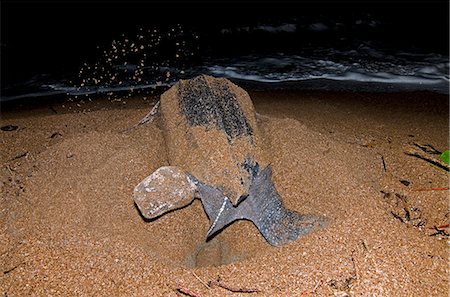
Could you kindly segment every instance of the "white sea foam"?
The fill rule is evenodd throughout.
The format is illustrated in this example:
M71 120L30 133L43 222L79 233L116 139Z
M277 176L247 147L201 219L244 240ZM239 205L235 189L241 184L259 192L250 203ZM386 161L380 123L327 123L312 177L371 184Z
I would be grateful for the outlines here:
M295 24L283 24L278 26L268 25L260 25L256 27L255 26L255 30L259 30L268 32L273 33L286 32L293 33L291 32L296 32L297 28L297 25Z
M323 80L339 82L339 88L347 83L359 82L389 86L390 90L400 89L407 85L409 90L427 90L449 94L449 72L450 64L447 56L435 54L422 54L402 52L385 54L382 50L376 50L367 45L362 45L356 48L348 50L322 49L318 48L311 51L297 54L250 55L223 59L209 60L203 64L184 69L178 69L174 67L160 67L159 72L164 73L170 73L170 79L163 80L152 77L143 77L143 81L123 81L119 84L113 85L85 85L81 87L69 86L62 81L49 83L45 81L47 77L34 78L24 84L25 92L8 96L2 93L1 101L6 101L31 97L38 97L67 94L73 96L97 94L105 94L135 90L143 90L170 86L180 79L185 79L201 74L207 74L234 79L254 82L267 83L301 82ZM323 88L336 88L336 84L325 84ZM381 87L372 91L382 90Z
M328 53L324 51L318 51L316 56L284 55L275 55L268 57L247 56L220 64L208 65L207 70L213 75L250 81L273 83L325 79L343 81L397 84L407 84L416 85L416 89L436 90L434 85L438 85L441 92L448 93L449 75L449 65L448 58L437 55L433 56L422 56L416 55L413 60L401 58L391 55L383 55L382 51L377 51L367 47L362 47L358 50L342 51L329 50Z
M309 25L309 30L316 32L324 32L330 30L330 28L326 25L320 22L316 23L314 23Z

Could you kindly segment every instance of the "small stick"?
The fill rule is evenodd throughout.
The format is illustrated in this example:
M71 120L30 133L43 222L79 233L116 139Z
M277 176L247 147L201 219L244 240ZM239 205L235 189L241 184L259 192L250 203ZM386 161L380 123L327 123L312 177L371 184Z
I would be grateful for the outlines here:
M316 284L312 291L313 294L317 292L316 291L318 288L323 282L323 281L321 278Z
M28 151L26 152L25 152L16 156L15 157L11 159L11 161L19 159L23 157L26 157L28 155Z
M209 286L212 287L217 286L232 292L237 293L251 293L260 292L260 290L252 288L240 288L232 287L222 283L221 281L209 281Z
M414 145L426 153L433 154L441 155L441 152L437 150L431 145L427 144L423 145L418 143L413 143Z
M422 188L411 190L414 191L442 191L449 190L449 187L441 187L439 188Z
M387 171L386 166L385 160L383 156L381 156L382 163L385 173Z
M404 152L406 153L405 154L416 157L423 160L428 162L438 167L447 171L450 171L450 165L438 159L434 158L431 157L422 152L419 151L415 151L409 150Z
M433 230L437 228L437 229L441 229L448 228L450 225L450 224L445 224L443 225L431 227L429 227L429 229L433 229Z
M358 281L360 280L360 276L358 268L356 262L354 255L354 253L355 251L352 252L351 261L352 261L355 274L355 276Z
M179 285L176 290L181 293L188 296L195 297L200 297L200 295L194 291L186 288L180 285Z
M23 263L20 263L13 267L7 270L3 271L3 275L5 275L13 271L21 265L26 263L25 262L21 262Z
M446 228L442 229L438 228L440 227L432 227L434 228L429 228L435 231L435 233L428 235L431 236L437 236L441 235L445 237L449 237L450 235L449 233L444 230Z
M11 175L14 174L12 173L16 171L15 168L11 168L11 166L9 165L5 165L5 166L8 170Z
M206 288L211 289L209 285L202 280L199 276L197 276L195 272L192 272L193 276L203 284Z

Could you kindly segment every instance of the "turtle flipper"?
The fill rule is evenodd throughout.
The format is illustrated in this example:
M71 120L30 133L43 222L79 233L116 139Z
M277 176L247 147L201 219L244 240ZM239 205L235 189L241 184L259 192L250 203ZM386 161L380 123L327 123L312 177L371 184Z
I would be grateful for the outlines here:
M269 244L276 246L280 246L294 240L299 236L307 234L323 227L327 224L327 220L323 217L310 215L302 215L294 211L285 208L272 180L270 167L268 165L264 170L259 173L254 179L250 187L248 197L243 200L239 205L233 206L229 199L218 189L199 183L198 189L205 211L210 219L211 225L207 235L207 239L219 231L236 220L245 219L252 221Z
M198 187L199 195L203 205L205 211L209 219L211 224L209 229L207 233L207 238L209 238L216 233L234 221L243 218L239 216L241 210L236 207L234 207L228 197L225 196L219 189L200 183L199 182Z
M248 198L240 204L247 209L251 209L248 213L252 216L247 218L252 221L264 237L271 245L278 246L288 243L290 241L296 240L298 236L302 236L326 226L327 222L326 218L320 216L308 215L302 215L294 211L285 208L272 180L272 172L268 165L263 171L261 171L250 186Z
M294 240L299 236L308 234L325 226L327 222L325 218L317 216L299 214L284 207L281 198L277 192L272 180L271 171L269 165L255 176L250 187L248 196L235 207L231 202L229 198L225 196L221 190L204 184L193 176L176 167L166 166L158 169L135 187L134 194L134 200L142 215L148 219L152 219L171 211L188 205L196 198L200 198L211 224L206 236L209 238L236 220L242 219L251 220L270 245L279 246Z

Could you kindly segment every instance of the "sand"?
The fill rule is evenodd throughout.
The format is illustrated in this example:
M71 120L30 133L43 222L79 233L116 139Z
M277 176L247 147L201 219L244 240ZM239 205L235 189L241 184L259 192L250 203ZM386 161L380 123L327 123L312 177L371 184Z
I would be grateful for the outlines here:
M448 190L448 173L424 161L403 153L412 143L428 144L441 151L449 148L448 97L425 92L392 94L273 91L250 91L258 116L258 123L270 154L274 182L287 207L299 212L326 216L330 221L329 226L282 247L269 246L250 221L237 221L205 244L208 220L198 199L189 206L149 222L143 220L133 203L132 192L135 185L159 167L167 164L167 151L157 122L131 128L146 114L157 99L144 100L138 97L115 103L99 99L92 102L62 102L25 109L2 109L0 126L17 125L18 130L1 132L1 175L0 290L3 296L183 296L180 290L194 296L448 296L448 228L432 228L449 223ZM255 293L235 292L206 283L218 280L232 289L257 289Z

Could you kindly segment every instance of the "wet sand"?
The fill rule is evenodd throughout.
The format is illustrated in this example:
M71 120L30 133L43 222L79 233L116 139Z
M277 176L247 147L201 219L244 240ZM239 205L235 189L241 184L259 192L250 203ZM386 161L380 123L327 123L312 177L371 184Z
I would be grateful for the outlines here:
M237 221L205 244L208 220L198 199L189 206L149 222L143 220L133 203L132 192L135 185L159 167L167 164L167 152L160 128L156 122L133 128L148 112L158 98L132 98L125 101L61 102L25 110L2 110L0 126L17 125L18 130L1 132L1 175L0 290L4 296L65 296L69 295L100 296L184 296L178 289L192 295L207 296L448 296L448 235L449 209L448 172L403 152L415 144L430 145L441 152L449 147L448 97L425 92L389 94L273 90L249 92L258 113L258 123L270 154L274 182L287 207L299 212L326 216L331 221L327 228L300 238L291 244L278 248L268 245L250 221ZM255 293L235 292L207 283L218 279L230 289L257 289Z

